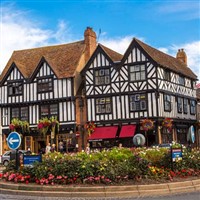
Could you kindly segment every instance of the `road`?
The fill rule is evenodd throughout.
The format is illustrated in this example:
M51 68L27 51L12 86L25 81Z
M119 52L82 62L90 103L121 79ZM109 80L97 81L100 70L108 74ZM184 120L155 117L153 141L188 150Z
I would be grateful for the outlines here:
M195 192L193 193L181 194L165 196L151 197L147 197L129 198L82 198L76 197L72 198L58 197L33 197L29 196L13 195L6 195L0 194L0 199L3 200L200 200L200 192Z

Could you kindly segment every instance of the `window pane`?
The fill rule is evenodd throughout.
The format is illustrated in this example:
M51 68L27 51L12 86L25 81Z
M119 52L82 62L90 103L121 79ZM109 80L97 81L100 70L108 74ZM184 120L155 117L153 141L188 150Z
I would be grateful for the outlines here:
M19 112L19 108L12 108L11 114L12 116L12 118L20 118Z
M28 107L22 107L21 110L21 120L24 121L28 121Z

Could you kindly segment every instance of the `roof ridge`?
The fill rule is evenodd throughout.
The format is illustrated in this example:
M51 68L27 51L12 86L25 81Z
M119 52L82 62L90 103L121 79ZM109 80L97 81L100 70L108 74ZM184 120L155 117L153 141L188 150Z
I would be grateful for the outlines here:
M76 41L69 43L62 44L58 44L46 46L37 47L25 49L18 50L14 50L13 53L18 52L26 51L31 50L35 50L49 48L63 46L69 45L77 43L81 43L85 41L83 40L79 40L81 41Z

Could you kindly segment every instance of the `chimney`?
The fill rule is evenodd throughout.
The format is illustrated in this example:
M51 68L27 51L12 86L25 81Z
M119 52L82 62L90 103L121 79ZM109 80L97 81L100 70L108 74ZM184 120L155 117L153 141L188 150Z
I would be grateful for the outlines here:
M92 29L91 27L87 27L84 33L84 38L86 47L85 54L85 62L87 62L92 54L96 48L97 43L96 38L96 34Z
M176 57L176 58L187 65L187 56L185 52L184 53L184 49L178 49L178 51Z

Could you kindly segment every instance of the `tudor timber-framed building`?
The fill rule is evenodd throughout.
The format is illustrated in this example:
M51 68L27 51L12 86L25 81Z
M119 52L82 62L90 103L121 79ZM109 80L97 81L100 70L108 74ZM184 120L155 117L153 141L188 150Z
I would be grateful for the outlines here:
M28 121L30 125L30 133L25 134L23 138L23 143L22 148L27 149L29 146L33 152L39 152L52 138L48 132L47 137L43 137L38 133L37 124L41 118L46 117L56 116L60 124L59 131L53 141L58 148L58 142L62 140L67 150L74 150L76 146L80 150L82 142L80 140L84 137L76 138L76 131L81 128L86 120L84 114L80 115L80 111L85 112L79 108L79 101L82 97L78 93L81 82L80 72L92 54L96 47L96 34L89 26L84 33L84 40L72 43L24 50L14 51L2 73L0 79L0 94L1 98L0 109L1 116L2 142L3 144L2 151L8 150L6 141L6 137L10 132L9 128L12 118L17 118Z
M147 118L153 120L155 126L154 130L148 132L148 145L159 143L167 143L173 140L187 145L187 133L190 126L195 124L197 119L196 110L196 94L195 85L197 77L187 65L187 57L183 49L179 50L177 54L177 58L168 55L134 38L123 56L107 48L100 44L98 46L83 70L82 75L85 79L85 93L87 104L87 115L88 121L92 121L98 125L95 131L89 138L92 147L97 148L108 147L118 145L118 143L123 143L123 146L133 146L132 137L137 133L144 133L140 125L140 120ZM162 122L165 118L169 118L173 119L173 129L169 132L166 128L162 127Z

